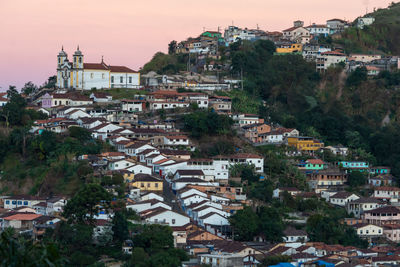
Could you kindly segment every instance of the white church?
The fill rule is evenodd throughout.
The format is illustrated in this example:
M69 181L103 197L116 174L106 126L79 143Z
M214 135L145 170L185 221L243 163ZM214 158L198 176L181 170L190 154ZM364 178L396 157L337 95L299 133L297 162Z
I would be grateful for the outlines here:
M108 88L138 88L140 85L140 73L137 72L125 66L115 66L107 65L102 59L100 63L84 63L84 57L78 46L78 47L73 56L72 62L69 61L67 53L63 49L58 53L57 76L57 86L60 88L71 88L85 90Z

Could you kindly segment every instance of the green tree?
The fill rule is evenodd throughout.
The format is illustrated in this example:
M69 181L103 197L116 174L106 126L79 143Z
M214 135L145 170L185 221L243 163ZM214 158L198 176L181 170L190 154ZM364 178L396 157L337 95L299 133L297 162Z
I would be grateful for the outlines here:
M27 105L25 100L17 91L15 86L10 86L8 91L7 92L7 97L9 100L5 106L3 108L1 112L1 116L5 119L7 128L9 125L14 126L19 126L23 124L23 118L24 112L26 105Z
M25 83L24 87L21 89L21 93L22 92L26 95L30 95L32 93L36 92L38 89L38 87L30 81L26 83Z
M113 238L114 242L117 242L121 244L123 242L129 237L128 222L126 217L124 213L120 211L116 211L113 218L112 222L113 226L112 228L113 232Z
M229 221L233 229L235 236L234 235L235 240L244 241L252 241L254 236L258 233L259 219L256 213L249 207L246 207L242 210L238 211L229 218Z
M355 187L365 185L367 182L367 178L365 174L359 171L353 171L349 173L348 178L348 183L351 187Z
M170 55L175 54L177 47L177 42L174 40L170 42L168 46L168 54Z
M89 223L93 222L93 217L100 211L101 207L107 208L111 199L111 195L102 187L96 184L85 184L75 195L75 196L68 201L63 213L63 216L67 218L70 222L81 223Z

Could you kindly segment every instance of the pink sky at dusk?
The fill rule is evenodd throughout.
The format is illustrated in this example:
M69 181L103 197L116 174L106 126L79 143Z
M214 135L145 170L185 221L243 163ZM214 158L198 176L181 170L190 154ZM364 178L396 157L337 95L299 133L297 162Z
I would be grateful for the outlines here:
M137 70L150 60L154 53L161 51L166 52L168 43L172 40L181 41L190 36L194 37L200 34L204 28L208 30L217 30L219 25L222 30L233 22L236 26L254 28L258 25L264 31L282 30L292 26L293 20L302 19L307 25L311 22L324 23L327 19L336 18L352 20L365 12L367 5L370 12L375 7L385 7L393 0L305 0L301 1L291 0L282 1L260 0L205 0L194 2L179 0L149 0L143 1L127 0L0 0L0 90L4 91L11 85L16 85L19 89L26 81L32 81L37 84L41 84L50 76L56 73L56 57L62 46L71 57L78 44L85 57L85 62L100 62L102 54L107 64L124 65Z

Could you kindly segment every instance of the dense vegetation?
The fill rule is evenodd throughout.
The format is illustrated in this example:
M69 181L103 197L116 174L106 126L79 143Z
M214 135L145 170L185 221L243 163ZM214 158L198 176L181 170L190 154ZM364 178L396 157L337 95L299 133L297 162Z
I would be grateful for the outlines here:
M346 30L340 39L333 43L343 46L346 52L351 53L369 52L374 53L382 53L394 55L398 55L400 51L398 44L400 42L400 38L398 34L400 31L400 3L393 3L387 8L383 9L379 9L365 16L375 17L375 21L372 25L368 26L361 30L356 27L352 27Z

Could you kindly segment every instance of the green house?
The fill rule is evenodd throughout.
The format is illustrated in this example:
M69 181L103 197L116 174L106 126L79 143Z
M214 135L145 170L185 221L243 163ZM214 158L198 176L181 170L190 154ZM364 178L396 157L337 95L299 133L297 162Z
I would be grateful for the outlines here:
M306 161L305 168L307 170L313 170L311 171L318 170L323 170L325 165L324 161L323 161L319 159L310 159Z

